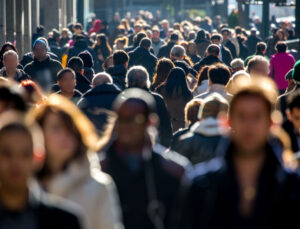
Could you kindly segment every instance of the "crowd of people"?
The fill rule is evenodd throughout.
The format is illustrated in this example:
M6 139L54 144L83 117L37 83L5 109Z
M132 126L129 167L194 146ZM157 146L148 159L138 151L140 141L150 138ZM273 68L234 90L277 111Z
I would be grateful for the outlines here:
M266 228L290 228L297 225L298 209L300 205L300 105L300 63L298 51L289 48L286 41L295 38L293 24L287 21L272 25L271 36L264 40L259 35L259 22L255 21L249 30L238 26L232 28L219 16L212 20L208 17L172 23L152 16L151 12L141 11L133 18L129 12L122 20L116 12L110 24L92 17L85 30L80 23L72 23L61 31L54 29L46 34L43 26L39 26L33 35L31 52L20 57L14 41L3 43L0 52L0 228L48 229L52 228L97 229L159 229Z

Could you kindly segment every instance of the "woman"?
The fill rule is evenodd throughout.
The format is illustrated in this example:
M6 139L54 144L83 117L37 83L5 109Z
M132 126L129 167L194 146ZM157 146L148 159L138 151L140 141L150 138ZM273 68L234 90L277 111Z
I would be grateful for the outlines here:
M197 82L195 87L193 91L193 93L194 97L203 93L207 91L209 84L208 76L208 72L209 66L206 65L201 68L197 78Z
M93 32L97 34L98 33L101 31L102 27L102 21L100 19L96 19L93 24L93 26L88 32L89 37Z
M193 63L193 65L200 61L201 59L201 58L197 53L197 47L195 43L191 41L192 42L189 42L186 51L187 49L187 54L190 58Z
M204 30L202 29L199 31L198 32L196 38L194 41L197 47L197 51L198 55L200 55L201 58L204 58L205 57L205 53L207 48L210 44L211 43L210 41L206 39L206 34Z
M163 58L159 60L156 66L156 73L154 74L152 86L151 85L151 90L155 91L157 88L159 86L166 81L167 78L171 70L171 69L175 67L174 63L169 59L167 58Z
M108 42L108 40L105 34L98 34L96 38L96 44L95 42L92 48L93 48L97 56L97 59L95 67L96 72L103 71L102 66L103 63L107 57L111 55L112 50Z
M187 103L193 98L192 94L187 85L185 73L181 68L175 67L170 72L166 82L161 85L161 86L157 88L157 92L162 95L165 101L169 111L171 117L171 121L173 129L173 132L175 132L181 128L184 128L185 126L184 109Z
M99 141L92 124L71 101L58 95L51 95L43 106L33 110L29 116L41 125L45 137L46 155L44 164L42 168L37 174L37 178L41 186L48 192L79 204L85 211L87 218L87 227L91 229L113 229L118 228L122 225L119 220L119 208L115 191L115 185L110 177L100 171L99 162L96 152L103 143Z
M18 54L17 48L10 42L5 42L7 43L4 43L0 50L0 69L4 66L3 63L3 57L5 52L11 50L15 51ZM18 65L19 70L20 69L23 69L22 65Z

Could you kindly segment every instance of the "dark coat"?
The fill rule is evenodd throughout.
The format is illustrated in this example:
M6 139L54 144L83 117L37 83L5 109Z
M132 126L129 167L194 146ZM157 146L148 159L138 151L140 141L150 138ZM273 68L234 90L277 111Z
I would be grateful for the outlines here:
M233 58L232 57L230 50L223 45L221 46L221 50L220 50L222 54L222 60L224 63L225 64L229 67L231 66L230 64Z
M157 58L148 50L144 48L140 47L139 47L133 51L129 52L129 67L140 65L146 68L147 72L148 71L151 82L152 82L152 78L154 73L157 61Z
M57 82L57 74L62 68L62 67L61 63L55 60L54 60L48 56L44 61L40 62L39 62L35 57L33 61L25 66L24 71L30 76L33 81L37 82L42 89L46 92L50 91L53 84Z
M20 64L24 67L28 64L33 61L33 56L32 52L31 52L24 54L24 55ZM58 56L51 52L47 52L47 53L50 57L51 58L55 60L60 61L58 57Z
M199 72L200 68L206 65L211 65L217 63L222 63L222 62L218 57L211 55L209 56L208 56L204 58L199 62L194 65L194 70L198 72Z
M30 76L23 71L24 70L18 69L17 68L16 76L14 78L15 81L20 82L24 81L25 80L30 79ZM3 67L0 71L0 75L6 78L7 77L5 67Z
M107 122L108 114L104 112L107 111L111 111L114 101L121 91L115 85L111 84L104 84L97 86L89 90L83 95L81 100L79 101L77 105L87 116L93 123L96 127L99 132L101 133L104 129L105 124L107 124Z
M289 136L291 141L292 146L292 150L295 154L296 153L300 151L300 147L299 149L297 138L296 131L293 125L290 121L286 120L283 124L282 126L283 128Z
M108 173L113 179L116 185L120 200L123 217L124 225L126 229L153 229L155 228L149 217L150 192L154 187L156 194L156 198L159 202L163 211L162 217L164 228L174 228L170 226L173 219L175 207L179 196L182 183L182 179L185 173L185 168L181 162L173 155L166 156L165 154L152 151L151 156L148 160L143 160L141 156L137 158L139 166L137 170L133 170L129 165L129 157L126 151L120 146L114 143L109 148L101 159L101 165L102 171Z
M113 83L117 86L123 91L125 89L126 85L125 81L127 70L124 66L125 65L116 65L112 67L111 67L107 70L107 74L108 73L112 76L113 80Z
M235 46L231 40L226 40L228 41L224 42L224 46L230 50L232 57L234 60L237 56L236 48Z
M83 94L89 90L91 89L91 83L88 79L88 78L83 75L79 73L76 73L76 86L75 88Z
M88 42L84 39L82 39L80 40L75 42L74 47L70 48L68 55L67 62L73 57L78 55L80 53L87 50L91 54L94 64L97 60L97 59L96 55L94 51L91 47L88 46Z
M75 104L77 104L80 99L81 99L82 95L82 93L76 89L75 88L73 96L71 96L73 97L69 99ZM57 94L61 94L61 91L60 90L55 93ZM59 87L58 84L57 86Z
M259 175L256 197L254 200L253 213L247 218L243 218L239 212L239 197L240 193L237 181L237 176L233 164L233 148L231 144L226 150L225 158L221 157L216 158L204 163L196 165L193 176L193 183L188 194L185 213L188 219L182 228L189 228L196 229L201 228L205 229L216 228L230 229L241 228L255 228L259 229L266 228L293 228L298 222L298 212L300 197L300 183L298 175L289 172L284 169L269 145L266 147L266 158L262 169ZM186 225L191 222L191 225Z
M208 40L204 39L205 40L197 40L193 41L195 42L197 47L197 50L198 56L199 54L202 59L205 57L207 47L212 43Z
M257 36L249 36L247 39L247 40L245 44L248 47L249 51L249 55L253 55L256 51L256 46L258 42L262 41L261 38L260 38Z
M166 44L160 47L159 51L158 52L157 58L159 59L164 57L169 58L170 58L170 54L171 50L176 43L171 41Z

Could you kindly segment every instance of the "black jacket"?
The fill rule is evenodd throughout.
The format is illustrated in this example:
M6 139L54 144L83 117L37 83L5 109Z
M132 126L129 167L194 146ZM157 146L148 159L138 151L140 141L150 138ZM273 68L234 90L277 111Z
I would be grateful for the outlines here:
M224 41L224 46L229 49L229 50L231 53L233 59L237 57L236 47L235 46L232 41L228 40L225 42Z
M91 82L83 75L79 73L76 73L76 86L75 88L83 94L86 92L91 89Z
M282 126L285 131L286 131L290 138L292 146L292 150L295 154L296 153L300 151L300 149L298 145L297 137L295 129L293 125L290 121L286 120L283 124Z
M39 62L35 57L33 61L25 66L24 71L30 76L32 80L36 82L41 86L44 91L49 92L53 84L57 82L57 74L62 68L62 67L61 63L56 60L54 60L48 56L44 61L40 62Z
M233 58L232 57L230 50L223 45L221 47L220 53L221 52L220 56L222 53L222 60L224 63L225 64L229 67L231 66L230 64Z
M91 54L94 64L97 60L97 58L95 52L92 48L88 46L88 41L86 39L82 39L80 40L75 42L74 47L73 47L69 50L68 55L67 62L73 57L78 55L80 53L87 50Z
M299 221L297 216L300 200L300 183L298 175L289 172L284 169L280 163L269 145L266 148L266 157L265 162L259 176L257 189L252 212L248 218L243 218L239 212L239 197L240 193L237 181L237 175L234 168L233 161L233 146L229 144L229 148L225 149L226 153L225 158L219 157L205 163L199 164L195 167L193 176L193 183L188 194L185 213L188 219L181 228L191 228L196 229L201 228L205 229L216 228L228 229L243 228L255 228L259 229L266 228L291 228Z
M114 85L112 84L102 84L91 89L86 92L78 103L77 105L87 116L93 123L96 127L100 134L104 129L104 127L107 122L108 115L105 111L110 111L112 110L112 106L114 101L121 91Z
M176 43L174 42L170 42L172 41L169 42L161 47L160 48L158 52L157 58L159 59L163 57L170 58L170 54L171 50Z
M133 51L129 52L129 67L140 65L146 68L147 72L148 71L151 82L152 82L152 78L155 70L157 59L150 51L144 48L140 47L139 47Z
M222 63L222 62L218 57L211 55L209 56L208 56L204 58L199 62L194 65L194 71L195 69L198 73L200 69L200 68L206 65L211 65L217 63Z
M125 65L116 65L112 67L111 67L107 70L107 74L108 73L112 76L113 80L113 83L117 86L123 91L125 88L125 81L127 70L124 66Z
M262 41L261 38L260 38L257 36L252 36L252 35L248 37L246 43L244 44L248 47L249 51L249 55L253 55L256 51L256 46L258 42Z
M19 69L17 69L16 75L14 79L15 81L20 82L24 81L25 80L30 79L30 76L26 74L23 70ZM0 71L0 75L6 78L7 77L5 67L3 67Z
M32 52L31 52L24 54L24 55L20 64L24 67L28 64L33 61L33 56ZM58 56L51 52L47 52L47 53L50 57L51 58L55 60L60 61L58 57Z

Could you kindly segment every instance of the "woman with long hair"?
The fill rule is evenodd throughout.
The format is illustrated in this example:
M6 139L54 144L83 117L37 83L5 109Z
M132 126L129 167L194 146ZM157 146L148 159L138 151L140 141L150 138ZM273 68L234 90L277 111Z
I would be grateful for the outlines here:
M3 57L5 52L11 50L15 51L19 56L17 48L10 42L5 42L7 43L4 43L0 50L0 69L4 66L3 63ZM20 65L17 67L22 69L22 66Z
M112 51L112 50L109 44L108 39L106 35L102 33L103 34L98 34L96 38L96 41L92 47L94 50L97 56L97 59L95 67L96 72L103 71L102 66L103 63L107 57L111 55Z
M165 82L171 70L171 69L175 67L174 63L169 59L167 58L163 58L159 60L156 66L156 72L154 75L152 84L151 89L154 91L163 83Z
M199 73L197 77L197 82L193 90L193 95L196 96L201 94L207 91L208 87L208 72L209 66L206 65L201 68Z
M41 169L36 175L37 179L40 184L47 192L64 198L79 204L85 211L87 218L87 228L110 229L118 228L122 225L119 220L119 210L118 201L115 191L115 186L111 178L100 170L99 161L96 152L107 142L104 138L100 141L91 122L83 114L71 101L58 95L51 95L43 105L31 111L28 117L37 122L41 127L44 133L46 153L44 163Z
M201 58L197 53L197 45L192 41L190 41L190 43L189 41L186 49L187 57L188 55L193 63L193 65L200 61L201 59Z
M165 101L169 111L171 118L172 127L174 133L181 128L184 128L185 126L184 110L185 106L193 97L191 92L188 87L186 79L184 69L176 67L171 70L165 83L157 88L157 92L162 95Z

